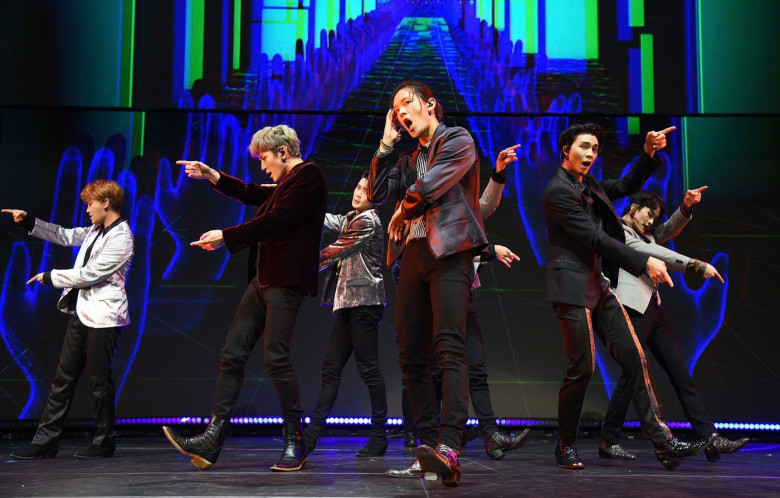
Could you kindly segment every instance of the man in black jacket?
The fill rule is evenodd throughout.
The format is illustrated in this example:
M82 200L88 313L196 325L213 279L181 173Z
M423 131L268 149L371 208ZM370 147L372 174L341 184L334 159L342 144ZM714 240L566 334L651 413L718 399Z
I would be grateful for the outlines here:
M545 274L545 298L552 303L559 318L564 343L570 364L559 393L559 436L555 451L558 467L570 469L585 468L574 449L580 415L588 383L595 367L594 332L598 334L612 357L630 374L629 383L635 408L639 416L645 436L654 442L657 459L669 469L678 467L680 458L696 454L708 444L707 440L689 444L676 440L663 421L652 387L645 356L622 306L612 290L618 286L618 269L622 268L638 277L644 270L654 282L673 285L663 262L626 246L622 228L611 201L637 192L661 163L653 154L667 145L665 135L676 128L671 127L659 132L648 132L640 158L622 179L599 181L588 174L604 141L604 131L600 126L590 123L571 125L559 138L562 163L543 193L543 210L550 246Z

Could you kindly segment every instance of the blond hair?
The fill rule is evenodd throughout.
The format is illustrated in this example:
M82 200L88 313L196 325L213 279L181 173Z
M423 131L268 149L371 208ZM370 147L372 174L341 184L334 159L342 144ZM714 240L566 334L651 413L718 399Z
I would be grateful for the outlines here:
M300 143L296 131L292 128L284 124L271 127L266 127L256 132L253 136L248 151L255 157L259 157L264 151L271 151L278 154L278 149L283 146L287 148L289 155L293 157L300 157Z
M123 190L116 182L103 179L98 179L84 186L81 192L80 197L83 202L87 203L91 200L97 200L102 201L107 199L112 207L117 210L121 209L123 204L124 196Z

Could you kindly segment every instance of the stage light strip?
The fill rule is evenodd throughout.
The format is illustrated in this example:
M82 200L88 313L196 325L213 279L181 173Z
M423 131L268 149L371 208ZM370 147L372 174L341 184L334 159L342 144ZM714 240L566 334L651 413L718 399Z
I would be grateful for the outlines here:
M236 70L240 69L241 43L241 20L242 0L234 0L233 11L233 43L232 64L232 68Z
M174 425L204 424L208 423L210 417L142 417L138 418L121 418L116 421L117 425L157 425L161 424ZM714 422L715 428L722 430L743 430L780 432L780 423L756 422ZM496 424L503 427L557 427L558 421L554 418L497 418ZM261 417L231 417L231 424L238 425L278 425L283 423L283 418L277 416ZM371 417L329 417L326 421L327 425L344 426L371 426ZM691 429L691 423L679 421L666 421L667 426L672 429ZM387 426L402 426L404 420L395 416L387 419ZM624 423L624 428L640 428L640 421L628 421ZM465 424L470 426L479 424L477 418L469 418ZM25 421L6 422L0 423L0 427L7 427L11 424ZM306 416L303 421L308 424L312 420Z

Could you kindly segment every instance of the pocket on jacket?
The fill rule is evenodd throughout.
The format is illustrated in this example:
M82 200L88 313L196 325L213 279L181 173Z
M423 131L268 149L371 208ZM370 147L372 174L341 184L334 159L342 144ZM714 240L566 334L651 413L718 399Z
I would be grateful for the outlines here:
M347 287L356 286L360 286L369 285L370 283L369 279L367 278L359 278L357 279L349 280L345 283Z

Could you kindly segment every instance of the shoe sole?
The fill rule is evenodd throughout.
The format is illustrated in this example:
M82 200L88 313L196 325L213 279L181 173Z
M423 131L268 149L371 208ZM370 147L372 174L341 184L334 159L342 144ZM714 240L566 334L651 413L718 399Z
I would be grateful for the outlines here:
M304 458L301 462L299 466L295 467L280 467L276 465L270 467L271 471L280 472L287 472L303 470L308 462L308 458Z
M429 452L421 447L417 450L417 457L423 472L431 472L439 474L451 473L451 472L448 466L437 458L434 453L435 449L431 448Z
M13 453L10 454L10 457L18 461L24 461L42 459L51 459L55 458L58 450L53 452L47 452L41 455L37 456L29 457L23 456Z
M569 470L584 470L585 466L581 463L577 464L568 465L558 464L557 467L559 468Z
M602 452L600 449L599 453L599 457L601 458L618 460L625 461L632 461L636 460L636 456L635 455L629 456L623 456L613 455L607 452Z
M77 459L94 459L111 458L113 455L113 453L109 454L92 456L90 455L85 455L76 453L76 454L72 455Z
M169 432L168 427L163 427L163 431L166 437L173 446L181 453L192 458L191 462L197 467L202 470L205 470L213 466L213 462L210 462L202 457L193 453L191 453L185 450L175 442L172 436Z
M424 473L424 472L407 473L402 475L400 474L394 474L389 471L386 471L385 474L387 477L396 478L419 478L423 477Z

